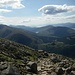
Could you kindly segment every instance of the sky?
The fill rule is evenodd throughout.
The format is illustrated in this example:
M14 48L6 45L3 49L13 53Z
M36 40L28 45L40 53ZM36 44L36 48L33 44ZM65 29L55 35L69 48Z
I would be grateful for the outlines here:
M75 0L0 0L0 24L15 25L23 25L27 26L36 27L48 25L63 23L69 23L67 22L74 23L75 23Z

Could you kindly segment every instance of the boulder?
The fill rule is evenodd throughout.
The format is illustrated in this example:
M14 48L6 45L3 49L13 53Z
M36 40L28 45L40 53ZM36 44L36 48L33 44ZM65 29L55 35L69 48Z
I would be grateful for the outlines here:
M72 69L71 67L70 67L66 69L66 73L69 74L71 73Z
M0 65L0 71L4 70L8 68L8 63L6 62L1 62Z
M16 70L18 69L11 64L13 63L5 62L0 62L0 75L20 75L20 73Z
M30 61L27 65L29 71L34 72L32 73L37 73L37 63L33 62Z
M56 72L53 72L49 75L57 75Z
M75 71L71 71L70 75L75 75Z
M64 60L63 60L60 62L58 66L61 67L68 68L70 65L69 61L66 59Z
M57 75L60 75L64 74L64 70L60 67L58 68L57 69Z
M49 56L47 52L44 52L44 54L47 58Z
M52 56L54 57L51 57L51 61L55 63L60 62L60 60L56 57Z

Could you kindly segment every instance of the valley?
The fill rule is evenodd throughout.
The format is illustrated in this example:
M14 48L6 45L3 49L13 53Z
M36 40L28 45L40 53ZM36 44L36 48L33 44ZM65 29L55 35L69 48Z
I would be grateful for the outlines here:
M27 30L23 27L25 29L13 27L1 24L0 27L0 75L75 75L75 30L74 30L71 28L59 26L56 27L52 26L48 26L37 28L28 28ZM36 33L37 32L39 33Z

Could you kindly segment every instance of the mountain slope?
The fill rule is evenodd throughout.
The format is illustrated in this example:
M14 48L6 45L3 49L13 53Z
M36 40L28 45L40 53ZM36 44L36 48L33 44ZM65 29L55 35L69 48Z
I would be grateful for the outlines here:
M62 27L65 25L61 26L62 25L58 26L59 25L55 26L57 27L50 25L46 26L37 28L33 27L34 28L23 26L13 26L19 28L30 31L36 33L36 34L39 38L43 40L44 43L47 43L52 41L57 40L63 37L70 36L75 34L75 30L72 29L67 27Z
M0 39L0 52L1 56L0 54L0 60L2 55L6 57L3 58L8 58L5 60L10 61L17 60L15 59L19 60L20 58L20 60L25 59L25 56L27 60L32 60L30 58L27 59L27 57L31 57L33 58L33 60L36 59L37 55L37 51L36 51L33 49L25 45L24 45L11 41L1 38ZM11 59L12 57L12 60ZM3 59L2 58L2 60L3 60Z
M39 28L41 29L35 32L38 32L36 34L40 37L38 38L42 39L44 43L47 43L52 42L52 41L61 39L61 38L73 35L75 35L75 30L71 29L72 28L62 27L53 27L49 26L51 27L48 26L46 29L45 26L43 30L43 28Z
M34 48L34 45L38 44L42 42L36 35L35 33L30 32L26 30L15 28L4 25L0 25L0 37L10 39L8 40L12 40L16 42L24 44L32 47L32 43Z
M12 41L10 41L6 39L0 38L0 75L24 75L27 73L25 72L29 73L26 71L25 65L26 66L28 62L33 61L37 61L39 56L41 55L37 53L39 52L25 45L20 44ZM17 70L13 67L14 64L15 68L16 66L18 70L17 73L13 71ZM16 74L18 73L19 73L21 74ZM13 74L14 72L15 74Z
M15 26L13 27L19 28L33 32L40 36L49 37L64 37L68 36L73 35L75 34L75 30L72 29L67 27L67 26L71 26L72 25L67 23L65 24L60 25L62 24L60 24L55 26L49 25L42 27L37 28L33 27L35 28L23 26ZM73 25L74 27L74 24Z
M62 37L65 37L70 36L75 34L75 30L74 30L70 28L64 27L60 27L48 26L37 28L32 28L35 30L31 30L31 32L24 29L19 28L15 28L3 25L0 25L0 37L9 39L19 43L24 44L33 48L38 49L38 45L45 43L49 43L54 41L55 40L66 42L63 40L66 40Z
M44 30L38 31L38 35L41 36L51 36L60 37L64 37L68 36L73 35L75 34L75 30L65 27L51 27L49 28Z
M24 44L38 50L39 49L41 49L47 51L56 53L64 55L69 57L73 57L74 59L75 55L74 53L75 53L74 49L75 51L75 41L74 43L75 39L75 30L65 27L56 27L48 26L39 28L35 31L37 31L38 29L39 33L35 33L25 30L14 28L6 26L1 25L0 28L0 37L6 38L22 44ZM72 53L71 51L72 49Z
M36 33L38 31L45 30L54 26L51 25L40 27L34 27L22 26L23 25L19 26L15 26L13 25L11 26L10 24L10 27L18 28L30 31Z
M75 23L64 23L60 24L53 25L55 26L59 26L71 28L75 28Z
M69 36L61 38L60 38L57 40L50 42L41 44L40 46L39 44L39 49L42 49L48 52L57 53L57 54L61 54L68 57L75 58L75 35L71 35L73 36Z
M45 73L45 75L49 74L47 75L51 75L55 74L58 75L62 75L62 72L64 75L68 74L67 75L71 74L73 75L75 74L71 73L75 71L75 59L73 59L60 55L53 53L49 53L42 50L35 51L35 50L29 47L15 42L0 38L0 74L3 75L41 75L39 74L44 75Z
M67 23L66 24L62 24L62 26L60 23L58 27L58 25L56 26L49 25L42 27L37 28L33 27L34 28L30 27L22 26L17 26L15 27L19 28L30 31L36 33L40 36L43 36L48 37L46 36L51 37L64 37L69 36L75 34L75 30L74 30L70 28L68 28L68 26L72 26L72 25ZM74 26L74 23L73 25Z
M58 40L64 42L66 44L70 44L71 45L75 44L75 35L71 35L73 36L68 36L60 39Z

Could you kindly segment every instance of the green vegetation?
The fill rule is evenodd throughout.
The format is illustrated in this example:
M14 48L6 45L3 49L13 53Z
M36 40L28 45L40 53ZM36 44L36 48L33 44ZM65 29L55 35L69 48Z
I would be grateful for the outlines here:
M19 28L13 28L13 27L10 27L5 25L0 25L0 36L1 38L5 38L35 48L33 45L37 45L37 44L42 43L42 40L37 37L35 33L32 32L30 32L26 30L20 29ZM34 44L32 45L32 44Z
M52 52L64 55L69 57L73 57L74 59L75 55L74 53L75 51L75 30L74 30L70 28L65 27L61 27L47 26L39 28L31 28L32 32L22 29L18 28L15 28L3 25L0 25L0 37L8 39L19 43L22 44L26 45L37 50L40 49L50 52ZM30 55L28 56L27 57L27 58L33 60L37 58L38 57L36 57L38 53L36 55L36 51L35 54L31 51L24 47L22 47L19 45L16 46L16 47L11 44L9 47L9 44L6 46L3 45L5 47L5 51L7 51L3 53L7 55L8 55L10 54L13 58L18 58L22 60L22 59L26 57L23 55ZM8 51L9 49L9 51L7 54L6 52ZM3 46L1 44L0 48L1 47ZM26 54L24 51L25 48ZM34 33L37 32L39 33ZM15 51L16 49L16 53ZM16 57L15 56L16 54Z
M56 41L54 42L42 44L39 46L39 49L42 49L48 52L60 54L64 55L68 57L75 58L75 44L66 44L63 42ZM71 40L70 39L70 41L71 41Z
M27 46L22 45L8 40L4 39L0 39L0 60L3 61L12 61L23 62L26 60L37 60L38 58L38 56L37 51L36 51L33 49ZM23 60L24 61L22 61L22 60Z

